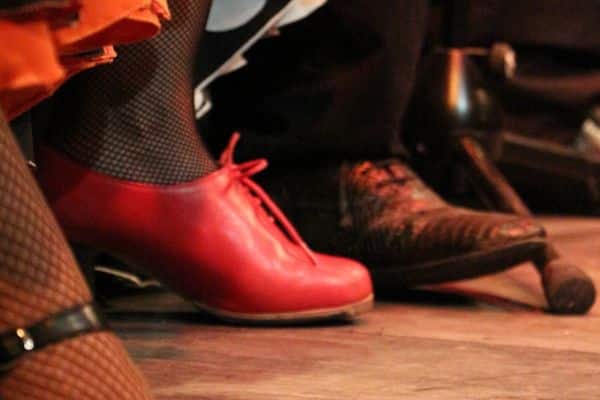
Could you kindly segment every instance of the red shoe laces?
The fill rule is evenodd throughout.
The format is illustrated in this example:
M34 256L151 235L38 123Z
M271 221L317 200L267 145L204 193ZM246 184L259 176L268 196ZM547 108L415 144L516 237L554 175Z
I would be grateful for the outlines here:
M317 261L314 254L303 240L292 224L281 210L264 190L250 178L265 169L268 165L267 159L259 159L246 162L239 164L235 164L233 157L235 148L240 138L240 134L236 132L232 136L219 161L221 166L230 168L236 173L240 181L250 192L253 196L253 198L258 200L256 204L264 211L267 210L272 216L268 216L272 221L274 216L274 218L293 243L299 246L308 257L313 264L317 266Z

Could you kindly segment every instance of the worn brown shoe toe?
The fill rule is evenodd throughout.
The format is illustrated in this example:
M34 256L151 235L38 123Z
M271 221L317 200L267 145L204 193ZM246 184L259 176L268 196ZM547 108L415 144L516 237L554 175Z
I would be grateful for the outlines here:
M330 169L319 173L296 173L271 182L268 186L285 206L306 239L314 248L358 259L370 268L376 288L413 286L458 280L494 273L542 256L545 246L545 230L532 219L514 215L475 211L450 205L433 192L406 164L396 158L377 162L367 161L343 164L341 168Z

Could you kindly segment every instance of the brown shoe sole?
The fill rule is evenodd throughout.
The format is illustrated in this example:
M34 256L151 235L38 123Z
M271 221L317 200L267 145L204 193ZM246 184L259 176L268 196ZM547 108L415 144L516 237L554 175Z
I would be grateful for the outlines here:
M546 241L542 239L529 240L514 243L510 245L483 251L478 251L425 263L405 266L398 264L386 266L369 266L375 290L386 290L412 287L416 286L461 280L494 273L505 270L524 262L532 261L544 255Z

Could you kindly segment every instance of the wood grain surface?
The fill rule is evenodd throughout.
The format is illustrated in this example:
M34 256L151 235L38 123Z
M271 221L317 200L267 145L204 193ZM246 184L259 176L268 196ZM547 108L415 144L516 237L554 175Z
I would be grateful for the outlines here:
M109 309L113 326L150 382L157 400L209 399L213 400L304 399L330 400L349 399L381 400L392 399L587 399L600 398L600 311L598 303L586 317L556 317L543 312L544 301L537 275L531 265L522 265L510 271L492 276L408 293L391 294L377 303L376 309L353 324L332 324L324 326L274 328L251 328L225 325L195 310L191 305L168 293L131 296L112 300ZM542 219L561 251L593 276L600 286L600 219L552 217Z

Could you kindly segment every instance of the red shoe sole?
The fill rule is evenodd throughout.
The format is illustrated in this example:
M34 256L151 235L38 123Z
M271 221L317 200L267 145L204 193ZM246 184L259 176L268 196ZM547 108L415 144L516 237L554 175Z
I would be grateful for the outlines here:
M278 313L240 313L212 307L192 299L186 299L203 311L223 321L238 324L263 325L278 325L307 324L326 321L353 321L357 316L372 310L374 303L374 295L370 294L366 298L356 302L336 307L309 310ZM153 277L147 274L145 268L125 262L114 255L110 256L128 268L116 268L103 267L103 271L110 271L111 275L118 276L125 280L142 288L146 285L153 287L159 286L158 280L150 279ZM71 244L81 266L88 270L92 270L98 255L111 253L104 252L85 246Z
M360 301L339 307L327 308L304 311L280 313L264 313L256 314L232 312L225 310L213 308L197 302L194 303L197 307L221 320L236 324L267 325L276 325L307 324L328 321L343 321L350 322L356 319L356 317L371 310L374 305L374 297L372 294Z

